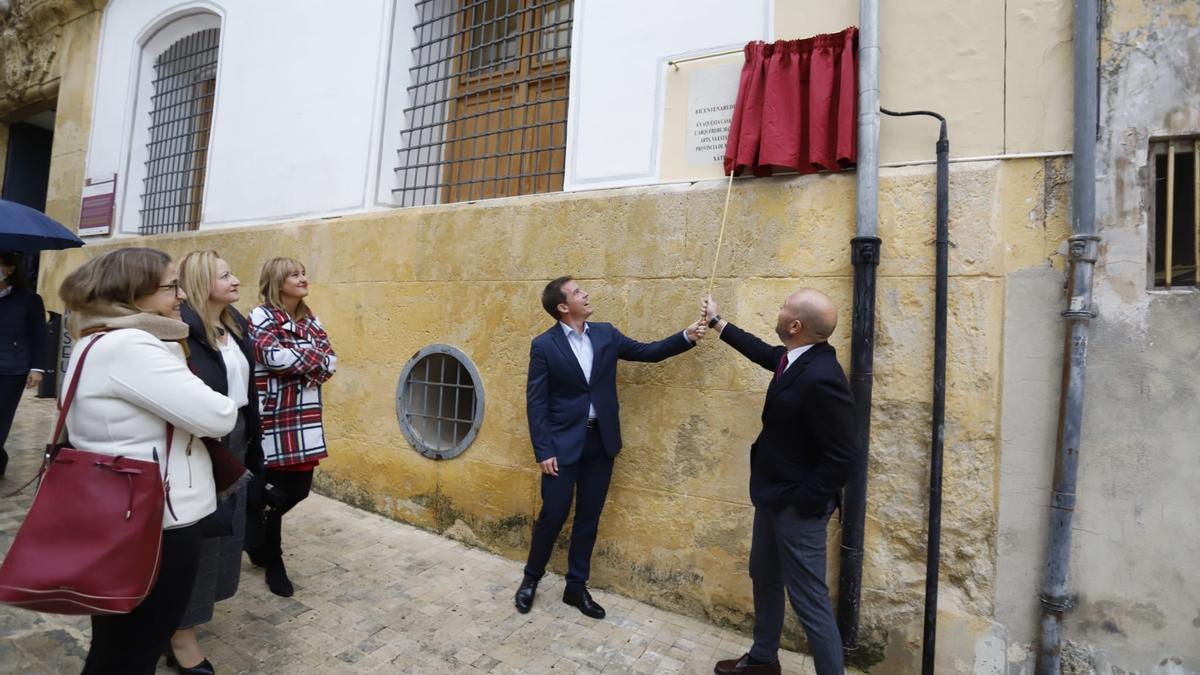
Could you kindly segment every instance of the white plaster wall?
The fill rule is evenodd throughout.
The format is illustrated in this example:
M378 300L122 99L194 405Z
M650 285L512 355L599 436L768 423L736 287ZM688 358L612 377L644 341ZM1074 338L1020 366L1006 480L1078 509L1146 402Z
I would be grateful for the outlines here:
M376 204L394 204L392 190L397 185L396 170L398 159L398 150L403 147L402 132L407 127L403 109L409 105L410 99L407 88L411 82L410 68L414 65L412 51L415 40L414 29L418 16L414 0L393 0L395 7L390 47L390 53L385 56L387 64L386 73L387 86L384 119L378 165L378 180L376 190Z
M657 181L657 122L661 112L659 79L667 59L682 54L738 49L748 41L771 39L771 2L767 0L654 0L576 0L572 52L565 191L651 183Z
M393 204L397 150L401 147L412 60L414 0L362 0L334 5L318 0L190 0L112 0L105 9L87 176L99 179L118 173L117 226L127 232L137 229L141 186L138 166L146 119L138 119L138 71L147 67L143 45L162 23L191 11L208 11L219 17L222 28L220 71L202 225L207 228L359 211ZM575 0L565 190L658 183L664 73L671 58L737 49L749 41L839 28L854 14L849 1L798 13L795 6L775 0L655 0ZM960 136L956 152L982 152ZM929 144L913 157L925 157ZM903 137L917 132L906 127Z
M1200 293L1195 289L1150 291L1147 249L1154 224L1149 211L1155 195L1149 161L1151 138L1200 136L1200 5L1194 2L1147 3L1132 1L1113 2L1106 16L1101 45L1100 134L1097 152L1096 214L1101 253L1095 270L1094 305L1098 313L1090 332L1076 506L1068 587L1078 598L1066 621L1066 638L1093 646L1104 672L1200 672L1200 591L1196 566L1200 555L1200 462L1196 462L1200 439L1200 340Z
M1061 382L1064 323L1060 315L1064 305L1064 273L1049 266L1022 270L1009 275L1006 282L1002 438L1000 461L995 620L1006 628L1009 642L1028 645L1036 640L1041 608L1039 599L1044 573Z
M137 99L141 96L136 75L147 57L142 47L164 23L190 12L206 11L217 15L221 22L220 62L201 227L243 224L367 209L374 205L379 174L384 102L393 6L392 0L358 0L333 6L320 0L257 0L253 2L181 2L170 0L114 0L106 7L98 57L97 83L86 175L100 179L118 173L117 228L125 232L137 231L141 187L134 164L143 160L137 143L149 119L138 119Z
M1099 131L1096 158L1096 222L1100 255L1095 268L1093 308L1098 314L1089 327L1083 415L1067 591L1073 605L1064 620L1064 672L1200 674L1200 596L1196 562L1200 557L1200 462L1196 461L1200 440L1200 367L1200 293L1195 289L1151 290L1147 251L1154 226L1150 211L1155 195L1150 159L1151 139L1200 136L1200 7L1195 2L1165 3L1118 0L1106 4L1101 42ZM1057 273L1047 272L1009 276L1006 309L1003 445L1001 467L996 619L1005 625L1015 653L1036 640L1041 609L1037 597L1044 577L1050 492L1057 428L1062 319L1052 315L1066 307ZM1010 664L1010 672L1032 672L1031 650L1020 670Z

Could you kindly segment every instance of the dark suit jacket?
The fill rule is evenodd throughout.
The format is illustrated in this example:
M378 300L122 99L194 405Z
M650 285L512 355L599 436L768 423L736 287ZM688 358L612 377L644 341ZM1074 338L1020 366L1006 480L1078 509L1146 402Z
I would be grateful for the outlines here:
M823 342L815 344L801 355L779 378L774 378L768 388L761 417L763 428L751 449L750 495L754 505L774 509L795 506L799 515L806 517L822 517L831 499L837 499L858 459L854 438L853 398L845 375L832 346ZM731 324L727 324L720 337L750 360L774 373L787 349L781 345L772 346Z
M622 447L616 381L617 359L657 363L689 349L694 345L679 332L654 343L641 343L625 336L609 323L588 323L593 352L593 365L589 384L559 322L552 327L532 340L527 383L527 414L531 439L537 462L556 456L559 464L568 466L578 462L584 448L589 402L595 407L600 433L606 453L614 458Z
M45 370L50 368L54 355L46 353L46 316L42 299L37 293L14 287L7 296L0 298L0 375L11 376L26 376L32 367Z

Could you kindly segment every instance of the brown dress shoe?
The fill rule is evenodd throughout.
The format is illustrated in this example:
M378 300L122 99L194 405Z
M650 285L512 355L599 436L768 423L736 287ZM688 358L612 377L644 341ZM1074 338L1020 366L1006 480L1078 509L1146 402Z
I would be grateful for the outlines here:
M749 652L738 658L720 661L716 665L713 672L719 675L781 675L779 662L757 665L751 664Z

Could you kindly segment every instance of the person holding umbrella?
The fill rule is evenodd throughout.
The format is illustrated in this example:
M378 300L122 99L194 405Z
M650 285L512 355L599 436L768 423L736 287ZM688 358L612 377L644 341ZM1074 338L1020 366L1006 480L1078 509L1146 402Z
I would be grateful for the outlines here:
M72 231L40 211L11 200L0 199L0 251L27 251L58 250L83 246L84 242Z
M0 477L4 476L9 458L5 445L24 388L36 388L40 383L46 366L45 311L42 298L30 289L23 270L23 256L19 251L0 252Z
M5 445L23 389L39 386L48 363L45 347L45 312L43 300L30 289L23 268L23 251L55 250L83 246L83 241L67 228L43 213L14 201L0 199L0 477L4 476L9 461Z

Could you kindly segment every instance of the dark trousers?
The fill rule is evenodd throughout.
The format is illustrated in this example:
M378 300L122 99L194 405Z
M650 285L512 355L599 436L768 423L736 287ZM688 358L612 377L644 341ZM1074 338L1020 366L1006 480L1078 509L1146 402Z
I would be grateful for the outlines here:
M154 587L143 602L128 614L91 616L92 640L83 669L83 675L129 675L152 674L184 611L195 579L202 539L200 525L195 525L164 531L159 575Z
M541 480L542 507L534 528L529 557L524 572L527 578L539 579L543 576L555 542L568 516L573 498L575 496L575 518L572 526L568 560L567 587L574 590L585 588L590 572L590 560L596 539L600 517L604 506L613 468L613 460L605 453L598 429L590 428L587 434L584 450L578 463L568 466L559 465L558 477L543 474Z
M5 445L27 379L27 375L0 375L0 450L5 449Z
M261 505L247 508L245 548L268 568L282 563L281 533L282 529L282 517L309 495L313 479L313 471L282 471L267 469L264 473L264 479L268 486Z
M755 617L754 642L750 652L752 658L763 661L777 660L785 609L785 592L806 634L817 675L830 675L844 673L842 645L825 580L826 568L826 527L834 506L832 502L822 518L802 518L791 507L775 512L765 508L755 508L749 570L753 583Z

